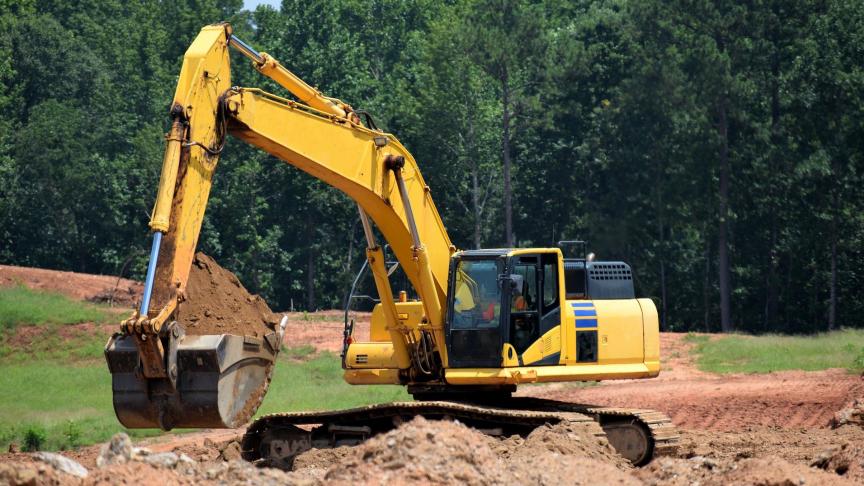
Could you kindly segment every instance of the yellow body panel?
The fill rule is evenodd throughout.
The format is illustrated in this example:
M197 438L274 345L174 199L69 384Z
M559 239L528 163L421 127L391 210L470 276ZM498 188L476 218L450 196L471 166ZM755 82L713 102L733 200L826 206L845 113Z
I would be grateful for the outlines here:
M560 356L561 350L561 326L559 325L549 330L539 339L526 349L522 356L522 360L525 365L529 365L548 357L554 357L558 354L558 358L553 364L557 364L561 362Z
M424 314L422 303L417 301L411 302L396 302L397 319L400 325L410 329L417 329L418 326ZM391 337L387 329L387 322L385 318L384 308L381 304L377 304L373 309L371 317L370 334L370 342L390 342Z
M519 367L519 358L513 346L508 343L503 344L502 357L502 367Z
M346 382L353 385L394 384L401 384L398 370L390 369L362 369L358 370L352 369L348 369L344 371L343 377Z
M596 381L614 379L626 379L645 378L654 376L645 364L608 365L586 364L575 366L558 365L494 369L480 368L472 368L446 369L445 376L447 383L454 385L479 385L496 384L500 385L509 384L573 381Z
M657 376L661 370L659 347L659 319L657 310L655 305L651 299L643 298L637 299L643 316L644 356L644 362L652 372L652 376Z
M643 363L644 357L643 325L640 304L634 299L626 300L593 300L598 317L598 348L599 364Z
M356 369L372 369L385 368L398 370L400 367L394 354L394 347L391 341L381 343L353 343L349 346L345 361L346 367Z

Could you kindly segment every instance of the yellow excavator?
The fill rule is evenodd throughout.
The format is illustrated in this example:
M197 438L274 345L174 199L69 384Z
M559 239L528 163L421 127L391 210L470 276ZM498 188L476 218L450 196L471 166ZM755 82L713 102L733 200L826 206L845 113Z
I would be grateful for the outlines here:
M381 131L342 101L324 96L266 53L257 51L233 35L230 25L223 23L204 27L185 54L173 103L157 197L150 223L154 238L140 307L108 342L105 352L112 379L114 408L119 421L128 428L239 427L251 420L266 392L284 333L284 321L262 337L230 334L188 336L176 310L182 303L216 165L230 134L338 189L357 203L367 243L366 256L381 301L373 308L369 341L357 341L347 321L342 357L345 381L359 385L405 385L415 400L334 411L282 413L261 417L248 427L241 446L245 459L288 468L297 454L308 448L355 444L419 415L433 419L456 419L492 435L526 434L542 423L587 422L635 465L674 449L679 438L668 417L656 411L584 405L513 395L519 384L649 378L660 372L658 316L651 299L635 298L631 269L626 263L564 257L561 247L545 248L459 250L453 247L416 161L392 134ZM253 68L288 90L294 99L232 85L229 52L232 48L251 60ZM382 244L377 241L373 224L389 245L419 299L409 301L402 292L394 298Z

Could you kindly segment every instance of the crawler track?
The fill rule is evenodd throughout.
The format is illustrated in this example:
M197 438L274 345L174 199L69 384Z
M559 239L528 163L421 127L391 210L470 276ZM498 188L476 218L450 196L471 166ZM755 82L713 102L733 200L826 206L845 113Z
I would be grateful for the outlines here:
M290 467L294 456L311 447L318 448L357 444L372 436L392 429L418 415L430 419L457 420L490 435L526 435L540 425L565 421L582 424L597 436L607 436L612 444L622 455L637 465L645 464L654 457L671 453L677 448L678 435L669 418L659 412L648 410L591 406L534 398L512 398L496 405L445 401L394 402L342 410L281 413L268 415L260 418L250 425L242 441L243 457L249 461L266 463L283 468ZM310 431L297 426L318 425Z

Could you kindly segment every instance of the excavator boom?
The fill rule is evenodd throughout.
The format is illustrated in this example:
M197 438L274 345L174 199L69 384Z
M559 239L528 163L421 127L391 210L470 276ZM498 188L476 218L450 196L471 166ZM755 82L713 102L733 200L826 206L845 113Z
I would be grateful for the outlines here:
M439 361L446 364L442 304L446 299L449 258L454 249L415 160L393 135L363 126L351 107L340 100L325 97L264 52L258 52L234 36L228 24L207 25L187 50L171 110L172 124L167 137L157 197L150 223L154 237L141 306L109 343L105 351L114 379L115 410L123 424L132 427L175 427L232 426L249 419L263 396L278 349L283 329L275 329L269 339L256 344L247 337L231 335L185 337L184 323L171 321L182 304L212 182L226 136L230 134L339 189L358 204L368 241L367 255L381 295L392 295L387 281L382 248L376 242L368 220L374 221L423 301L425 317L422 329L413 331L400 327L393 299L385 299L385 309L398 363L404 369L410 368L410 344L419 332L427 342L438 343ZM300 102L252 88L231 87L230 47L251 59L253 67L286 88ZM195 375L187 365L202 361L213 365L194 371L208 376L186 381ZM189 414L190 409L208 410L212 413ZM195 387L194 394L183 387ZM183 403L193 396L195 403Z

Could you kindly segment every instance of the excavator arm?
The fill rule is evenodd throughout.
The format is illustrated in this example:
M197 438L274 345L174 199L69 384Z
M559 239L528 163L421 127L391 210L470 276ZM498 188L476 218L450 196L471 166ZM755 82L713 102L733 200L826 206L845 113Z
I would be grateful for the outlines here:
M235 426L251 418L265 391L279 344L257 343L244 336L184 336L183 323L171 320L182 303L215 171L228 134L234 136L340 190L357 203L368 244L367 255L379 292L398 367L408 370L418 358L429 364L429 356L418 357L417 342L430 343L442 367L447 361L443 330L449 259L454 249L415 160L393 135L363 126L352 108L344 102L323 96L265 53L259 53L235 37L228 23L204 27L186 53L171 110L172 125L168 134L156 202L149 225L154 235L141 307L124 324L105 349L113 376L115 411L123 424L130 427ZM397 318L381 246L376 243L370 219L388 242L423 303L424 318L416 329L407 329ZM259 89L232 87L229 51L233 47L251 60L253 67L288 90L297 100L270 94ZM274 340L281 341L281 329Z

